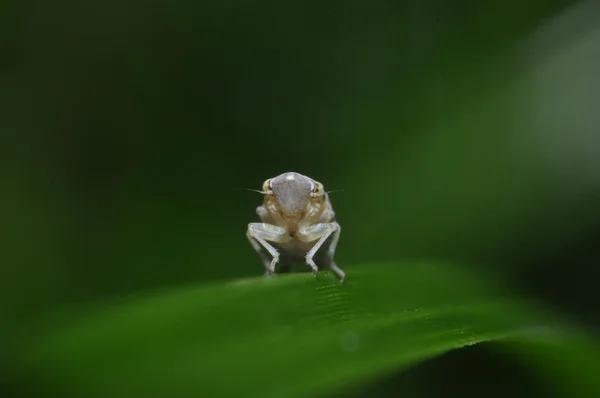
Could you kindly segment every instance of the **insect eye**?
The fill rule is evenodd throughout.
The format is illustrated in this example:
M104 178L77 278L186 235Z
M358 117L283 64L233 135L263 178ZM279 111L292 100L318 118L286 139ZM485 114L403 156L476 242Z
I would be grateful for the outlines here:
M267 179L263 184L263 188L262 190L266 192L271 191L272 191L271 179Z
M312 191L314 193L321 193L323 190L323 186L319 183L315 182L313 186Z

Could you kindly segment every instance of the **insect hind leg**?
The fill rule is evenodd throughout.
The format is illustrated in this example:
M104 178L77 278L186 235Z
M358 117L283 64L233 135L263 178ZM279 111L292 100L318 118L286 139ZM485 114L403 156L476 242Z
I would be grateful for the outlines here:
M318 257L317 264L319 268L325 270L329 270L335 274L339 278L342 283L345 281L346 275L344 271L338 266L336 262L333 258L334 252L330 250L323 250Z

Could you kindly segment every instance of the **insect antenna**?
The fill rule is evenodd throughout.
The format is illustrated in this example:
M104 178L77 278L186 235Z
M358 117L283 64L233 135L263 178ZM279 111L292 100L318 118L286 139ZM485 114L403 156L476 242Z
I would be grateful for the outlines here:
M253 189L240 187L241 188L232 188L235 190L245 190L254 192L259 193L264 195L268 193L267 192L260 190Z

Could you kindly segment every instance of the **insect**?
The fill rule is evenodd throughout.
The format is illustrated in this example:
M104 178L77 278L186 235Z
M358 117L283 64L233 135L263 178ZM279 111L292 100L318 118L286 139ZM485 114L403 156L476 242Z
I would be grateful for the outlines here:
M266 270L265 275L275 275L275 266L281 260L282 264L280 273L290 272L290 262L299 260L304 261L312 270L312 275L316 276L319 268L315 262L315 257L321 266L334 272L343 283L346 274L338 267L333 258L341 231L340 225L335 221L335 215L328 194L324 189L323 184L304 175L294 172L287 172L278 176L265 180L261 191L256 191L264 195L264 202L256 211L262 223L248 223L247 237L265 265ZM263 249L271 255L273 259L269 259Z

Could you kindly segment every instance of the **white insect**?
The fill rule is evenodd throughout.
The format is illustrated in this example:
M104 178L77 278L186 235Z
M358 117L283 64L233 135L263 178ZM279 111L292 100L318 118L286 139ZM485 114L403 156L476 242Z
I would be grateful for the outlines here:
M249 223L247 231L248 239L261 258L266 268L265 275L275 275L275 266L282 259L281 273L289 272L291 261L304 260L312 270L312 275L316 275L319 269L314 260L315 255L322 268L332 270L343 282L346 274L336 264L333 258L341 230L340 226L335 220L335 215L328 194L321 183L301 174L293 172L287 172L264 181L262 191L257 192L264 194L264 203L255 210L263 223ZM263 252L263 248L271 254L272 260Z

